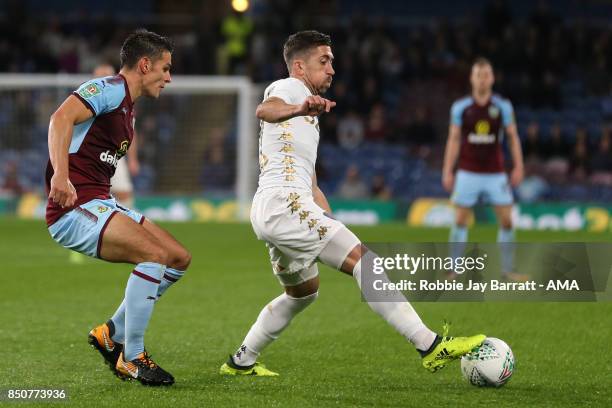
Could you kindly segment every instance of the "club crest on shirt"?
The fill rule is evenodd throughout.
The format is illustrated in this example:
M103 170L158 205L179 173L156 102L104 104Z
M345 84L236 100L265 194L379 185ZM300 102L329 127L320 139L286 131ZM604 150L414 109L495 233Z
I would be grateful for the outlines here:
M496 119L499 115L500 113L499 108L493 105L491 105L488 110L489 115L491 118Z
M92 83L79 90L78 93L82 98L87 99L92 97L101 93L100 89L99 88L95 83Z
M105 206L98 206L97 210L98 210L99 213L105 213L109 208Z
M129 141L127 140L123 140L125 141L122 141L118 150L117 151L117 156L120 158L124 156L127 152L129 145Z
M476 134L481 135L485 135L489 134L490 128L488 121L484 120L479 120L476 124L475 128Z

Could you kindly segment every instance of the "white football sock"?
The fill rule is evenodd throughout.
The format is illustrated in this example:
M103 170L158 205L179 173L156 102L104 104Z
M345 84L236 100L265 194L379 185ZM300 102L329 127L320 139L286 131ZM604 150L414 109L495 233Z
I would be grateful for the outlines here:
M282 332L290 323L292 319L314 301L318 297L318 292L298 299L283 293L265 306L260 313L256 321L253 325L244 339L243 343L232 357L235 364L242 366L249 366L255 363L259 355L267 345L279 337Z
M369 307L384 319L419 350L424 351L430 347L436 338L436 333L427 328L409 302L404 298L403 294L400 293L396 294L406 301L382 302L368 302ZM361 259L355 266L353 271L353 275L361 290ZM362 258L376 256L373 252L369 251ZM387 279L385 274L377 276L380 279Z

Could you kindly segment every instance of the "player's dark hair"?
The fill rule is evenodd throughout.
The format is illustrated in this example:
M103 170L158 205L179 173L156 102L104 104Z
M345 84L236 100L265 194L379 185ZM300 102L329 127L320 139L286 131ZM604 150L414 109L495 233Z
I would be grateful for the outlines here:
M143 29L138 29L130 34L123 43L120 53L120 63L121 67L133 68L142 57L148 57L152 60L160 59L164 51L173 52L174 46L173 42L169 39L156 33Z
M332 45L330 36L314 30L308 30L295 33L289 36L286 41L283 48L283 56L289 70L291 70L291 64L296 55L306 52L313 48L323 45L328 46Z
M477 66L483 66L487 65L492 67L492 64L490 60L484 57L479 57L475 59L472 65L472 67Z

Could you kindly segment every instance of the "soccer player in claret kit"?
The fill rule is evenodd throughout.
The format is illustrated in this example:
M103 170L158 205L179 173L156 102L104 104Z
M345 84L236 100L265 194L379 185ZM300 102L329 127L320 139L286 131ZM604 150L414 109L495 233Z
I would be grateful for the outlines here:
M522 281L528 277L518 273L514 269L513 249L514 233L512 222L512 213L513 199L511 186L516 188L523 178L523 157L511 102L493 93L494 75L491 63L486 58L479 58L473 64L470 78L472 94L456 101L451 108L450 128L445 152L442 183L445 189L452 192L451 200L455 206L455 221L450 234L451 249L454 257L461 256L468 235L467 226L472 207L482 198L486 202L493 205L500 226L497 239L501 246L502 272L506 279ZM508 137L508 144L513 163L513 167L509 181L505 172L502 147L504 132Z
M255 111L261 126L259 145L260 165L259 187L254 197L251 212L251 222L257 237L265 242L268 249L273 272L284 289L283 293L265 305L240 346L219 369L222 375L241 375L274 376L278 374L264 367L257 359L266 346L278 338L294 317L315 301L318 295L319 279L316 261L320 261L353 277L361 288L362 263L369 264L376 255L367 249L353 233L340 222L330 217L331 210L325 196L318 187L314 169L319 138L318 116L332 110L336 103L320 96L331 86L334 71L330 36L315 31L301 31L290 36L284 44L284 57L290 77L274 82L265 89L263 101ZM423 367L435 371L470 351L485 339L484 335L452 338L438 335L425 326L416 312L399 292L402 302L368 301L369 306L410 342L421 354Z
M120 53L121 69L118 75L93 79L83 84L67 98L51 117L48 136L50 158L46 173L46 182L49 195L46 213L48 229L53 239L65 247L89 256L112 262L130 263L135 265L128 279L124 298L112 318L89 332L89 343L98 350L115 375L123 379L136 379L146 385L172 385L175 379L151 359L144 346L144 334L156 302L168 288L182 277L191 260L190 253L167 232L149 221L142 215L118 204L109 192L110 180L114 173L119 159L126 154L132 140L134 119L133 103L142 96L158 98L162 89L172 81L170 76L172 44L167 38L145 30L137 30L126 38Z

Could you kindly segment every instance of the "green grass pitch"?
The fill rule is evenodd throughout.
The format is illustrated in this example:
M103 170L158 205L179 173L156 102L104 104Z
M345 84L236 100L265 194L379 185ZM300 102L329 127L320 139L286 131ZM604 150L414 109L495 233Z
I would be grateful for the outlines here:
M112 375L86 341L89 329L107 319L121 300L130 266L87 259L80 266L68 262L69 252L50 240L43 222L0 218L0 352L0 388L63 388L69 392L69 406L278 407L368 406L375 407L503 407L612 406L612 363L612 303L415 303L415 307L429 326L438 329L445 317L453 322L452 333L459 334L482 332L506 340L514 350L517 366L514 376L506 387L499 389L479 389L466 384L456 363L433 375L421 368L417 352L361 302L356 283L342 274L321 266L321 295L262 356L263 363L282 374L277 378L228 378L217 375L219 367L239 343L265 303L281 292L270 270L265 247L245 224L163 224L193 252L193 263L185 278L158 301L146 338L147 347L158 363L174 374L178 382L171 388L146 388L135 382L122 382ZM445 241L447 230L419 230L397 224L353 229L365 241ZM519 240L612 241L612 236L581 233L519 233ZM472 230L472 239L494 241L495 229Z

